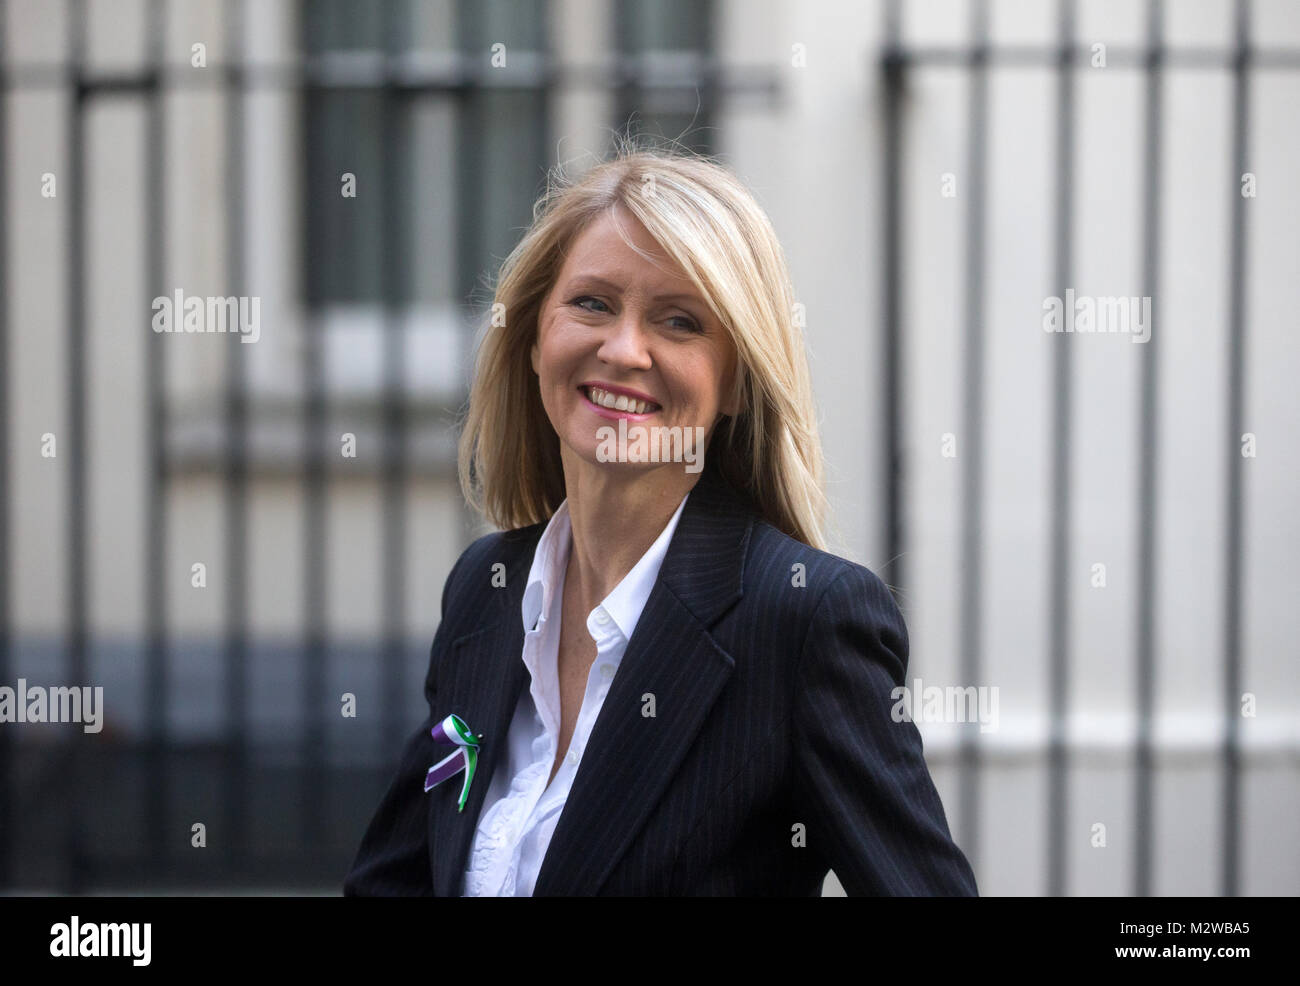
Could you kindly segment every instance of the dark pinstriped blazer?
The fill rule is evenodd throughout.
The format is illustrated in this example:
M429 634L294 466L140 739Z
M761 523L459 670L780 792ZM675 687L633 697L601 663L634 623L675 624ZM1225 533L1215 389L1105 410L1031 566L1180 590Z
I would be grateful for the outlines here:
M923 759L921 738L913 722L893 722L891 689L904 683L908 651L907 629L886 586L867 568L797 542L764 522L707 466L687 501L650 596L601 709L536 882L534 895L818 895L829 867L851 895L976 895L971 866L951 838L943 809ZM528 673L522 659L521 599L543 524L482 537L465 550L447 579L425 687L430 713L403 749L399 768L367 830L343 888L350 895L458 895L478 817ZM453 712L485 738L464 812L458 813L459 778L423 792L425 771L451 749L432 743L430 728ZM492 588L493 565L505 565L506 586ZM804 566L804 586L796 586L795 564ZM654 695L654 717L642 715Z

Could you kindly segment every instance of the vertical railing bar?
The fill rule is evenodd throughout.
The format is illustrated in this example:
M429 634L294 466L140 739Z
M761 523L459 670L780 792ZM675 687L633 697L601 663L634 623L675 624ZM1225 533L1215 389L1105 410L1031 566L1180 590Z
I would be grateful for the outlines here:
M12 614L9 607L9 395L14 392L9 383L9 225L7 221L9 216L9 51L8 42L9 4L0 0L0 682L13 682L13 668L10 664L10 649L13 645ZM13 730L0 730L0 890L13 883L13 850L18 838L13 823L14 787L14 753Z
M1049 644L1049 762L1047 895L1063 896L1067 878L1068 754L1065 733L1068 710L1069 638L1069 529L1071 512L1070 491L1072 335L1054 335L1053 372L1051 495L1051 564L1048 608ZM1054 285L1059 297L1065 297L1072 264L1072 236L1074 125L1074 73L1072 55L1075 15L1074 0L1061 0L1057 91L1056 168L1060 183L1056 201L1053 238L1056 245Z
M455 30L457 54L461 65L468 69L462 75L462 85L454 93L456 148L456 241L454 246L456 279L453 288L456 303L451 307L460 317L468 343L465 347L472 373L473 346L476 341L475 307L472 296L477 276L476 267L484 234L478 217L482 215L484 206L481 182L481 146L479 142L480 121L483 117L483 93L481 77L470 49L477 41L469 24L465 6L459 5L455 8L457 21ZM457 497L459 504L456 514L458 554L472 542L476 514L462 498ZM467 389L463 397L468 400Z
M67 121L68 189L65 205L68 224L68 282L66 375L67 397L67 540L66 544L68 681L76 687L87 683L88 619L86 482L87 450L85 335L85 256L84 121L87 93L84 83L85 32L84 27L85 6L83 0L71 0L67 9L69 82L72 92ZM69 797L65 800L66 826L67 893L82 893L90 879L83 826L86 772L81 754L85 747L74 747L68 770Z
M1155 632L1158 589L1156 504L1158 495L1159 332L1154 328L1162 310L1159 302L1162 141L1163 44L1162 33L1163 8L1160 0L1151 0L1148 9L1148 51L1146 67L1146 96L1142 126L1145 137L1142 179L1143 215L1143 294L1153 299L1149 339L1142 347L1138 509L1136 515L1138 554L1138 584L1145 589L1136 610L1137 624L1137 724L1134 786L1134 895L1142 898L1152 894L1153 788L1153 722L1155 702Z
M898 0L888 0L885 6L883 77L882 232L883 313L881 374L883 399L882 418L886 422L882 466L885 487L884 534L885 556L877 574L904 600L906 596L906 566L903 547L906 537L903 492L905 480L904 468L905 388L901 321L903 316L901 299L902 253L901 103L904 93L905 58L901 46L901 13Z
M722 28L720 22L722 15L716 0L708 0L703 16L704 30L696 49L702 68L702 78L699 92L700 120L698 126L703 138L700 144L705 153L716 153L719 143L716 133L715 122L717 118L717 95L720 90L722 69L721 60L714 55L718 47L717 40ZM548 93L554 77L552 73L547 73Z
M8 9L7 0L0 0L0 682L7 683L13 680L11 661L12 632L9 599L10 544L8 535L10 518L9 427L9 395L14 392L10 382L8 335L9 331L8 224L8 203L9 199L7 157L8 98L10 93L7 36L6 32ZM13 883L13 850L16 843L13 807L16 792L13 787L14 742L11 729L0 729L0 891Z
M146 559L145 564L145 700L149 737L146 761L149 776L145 831L167 870L174 855L170 850L170 800L172 791L169 734L167 722L168 658L167 636L166 535L168 517L166 489L169 472L165 442L166 410L164 390L166 337L151 333L145 348L145 383L146 387L145 442L149 462L145 498ZM166 131L166 91L163 83L166 4L161 0L150 0L147 55L151 82L146 120L146 200L148 240L146 251L147 297L166 296L166 199L167 177L164 170Z
M1247 324L1245 318L1246 198L1239 191L1233 195L1229 285L1229 350L1228 369L1226 523L1225 551L1224 696L1225 735L1223 740L1224 794L1222 805L1223 845L1220 895L1230 897L1239 894L1240 761L1241 639L1241 591L1243 539L1243 459L1239 449L1244 421L1244 376ZM1249 116L1250 0L1238 0L1235 11L1236 31L1233 84L1232 183L1238 183L1247 167Z
M248 557L248 424L247 361L242 338L228 353L225 403L227 435L224 494L225 516L225 639L224 644L226 720L224 790L226 834L233 871L243 873L248 845L249 790L248 633L249 562ZM244 112L247 80L244 12L244 0L227 0L225 5L226 101L225 105L227 206L226 257L228 295L242 296L248 287L244 244L246 212Z
M384 388L382 402L382 539L381 580L383 705L383 750L398 750L405 729L402 717L406 604L407 474L407 420L403 382L405 332L399 309L406 272L407 244L398 241L401 234L399 183L402 173L398 144L401 115L410 108L396 84L394 61L397 55L399 26L394 0L386 0L384 7L385 85L382 91L382 196L380 241L383 245L382 286L384 349Z
M328 437L327 404L324 378L324 327L315 298L303 306L301 364L304 393L301 430L304 459L303 478L303 574L302 691L304 723L300 744L302 768L300 775L300 825L305 849L318 848L323 829L320 808L324 804L322 755L324 738L324 667L327 636L323 623L326 616L327 574L327 504L325 450ZM305 83L304 132L310 138L322 122L321 106L328 95ZM310 181L303 181L304 198L329 195L329 189L311 187ZM306 249L314 249L314 237L308 235ZM304 201L303 215L310 214L310 201ZM313 269L310 256L306 269Z
M974 0L971 7L972 44L969 87L967 168L968 206L965 234L965 276L963 305L966 318L964 337L964 377L961 529L961 563L962 581L960 607L961 681L970 686L982 680L982 554L985 336L984 330L986 135L988 112L988 10L986 0ZM975 735L968 731L961 733L959 791L961 843L973 868L979 856L979 788L980 752Z
M639 70L643 63L640 50L632 51L632 41L635 33L632 24L631 5L628 0L614 0L612 26L614 34L611 48L616 54L614 65L617 74L615 104L616 131L631 134L630 116L634 109L641 101L641 81ZM635 64L630 63L632 58L638 59Z

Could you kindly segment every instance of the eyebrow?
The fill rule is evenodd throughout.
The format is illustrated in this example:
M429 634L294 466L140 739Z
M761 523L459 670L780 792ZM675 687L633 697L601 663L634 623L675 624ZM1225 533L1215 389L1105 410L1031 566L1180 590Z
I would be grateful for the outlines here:
M622 293L622 287L615 283L594 275L578 275L569 283L569 290L574 290L579 287L588 285L602 288L618 293ZM655 302L676 301L685 301L703 305L703 300L698 295L689 293L671 293L654 296L651 300Z

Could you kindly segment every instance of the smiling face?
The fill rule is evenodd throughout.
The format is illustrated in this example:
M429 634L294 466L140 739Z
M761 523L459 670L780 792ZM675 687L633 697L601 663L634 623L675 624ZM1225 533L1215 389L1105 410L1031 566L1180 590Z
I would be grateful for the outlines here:
M682 464L604 462L598 457L599 428L618 427L618 418L627 418L627 429L656 427L705 428L701 455L721 415L737 413L729 395L737 361L733 342L694 286L630 212L620 205L591 222L576 238L549 294L543 300L538 319L538 337L531 350L531 364L538 376L542 402L559 439L567 477L572 469L683 470ZM624 236L653 261L647 260L624 241Z

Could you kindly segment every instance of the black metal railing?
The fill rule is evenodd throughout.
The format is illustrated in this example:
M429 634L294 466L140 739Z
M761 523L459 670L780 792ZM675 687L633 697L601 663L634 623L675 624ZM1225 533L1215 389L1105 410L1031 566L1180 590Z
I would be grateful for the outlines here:
M607 68L562 64L546 49L523 53L507 74L487 72L482 50L464 45L436 63L413 62L396 49L404 3L384 3L386 46L346 62L306 51L288 64L265 64L246 57L251 6L243 0L219 0L228 57L203 72L189 71L164 50L169 4L151 0L146 11L146 58L138 69L93 69L87 64L85 2L67 0L65 59L53 65L19 60L6 37L0 39L0 188L8 188L13 119L5 114L11 94L44 91L66 94L66 173L59 175L59 209L67 224L62 375L47 385L64 396L67 418L59 443L66 495L65 556L48 562L68 578L62 640L31 637L9 603L15 576L9 533L16 518L10 466L11 406L0 399L0 682L12 683L19 663L54 669L71 684L90 682L96 670L142 681L142 730L108 729L97 738L69 732L48 745L0 728L0 889L38 887L73 893L99 888L291 885L337 887L410 729L408 670L427 659L428 639L408 640L406 602L410 555L411 405L403 379L402 288L412 271L394 232L407 208L396 132L409 109L435 99L456 108L459 244L482 243L476 210L493 169L483 154L483 94L504 88L538 93L544 105L565 88L593 88L617 93L615 129L633 112L642 128L656 119L655 100L676 93L697 125L689 143L710 151L716 102L738 91L774 98L776 74L720 65L705 45L687 73L664 79L651 61L615 58ZM169 294L172 218L167 213L169 93L202 86L224 95L222 186L225 225L225 294L249 293L249 99L267 90L298 95L305 132L321 125L321 103L332 94L365 91L380 96L379 225L383 231L383 380L378 409L382 446L373 477L381 492L381 630L369 645L330 639L328 573L343 560L328 536L330 492L337 477L319 310L303 298L299 457L267 464L254 441L259 400L250 388L248 355L240 344L231 349L213 416L222 422L221 448L196 456L220 490L225 595L219 632L211 639L185 638L172 623L175 594L168 568L176 521L178 462L162 337L151 334L144 350L142 403L148 476L144 480L142 569L121 576L140 579L146 613L137 638L124 643L98 639L91 614L89 409L88 271L95 262L88 245L86 185L99 159L87 136L87 114L107 101L126 100L143 111L145 143L141 226L145 298ZM264 638L251 625L252 503L260 469L298 476L302 500L301 633L296 641ZM339 714L329 672L343 664L377 666L375 762L338 764L327 722ZM188 715L176 662L219 667L221 727L210 742L182 741L168 725ZM255 741L254 680L297 668L297 707L286 700L275 743ZM466 335L478 315L471 289L484 279L479 253L451 246ZM556 143L548 116L536 143L520 149L540 186ZM0 295L14 291L10 216L0 212ZM6 394L13 365L8 305L0 305L0 383ZM616 4L611 51L637 35L623 21L631 8ZM190 825L214 818L205 852L190 852ZM304 264L312 265L321 240L309 234L302 243ZM455 7L464 21L485 5L463 3ZM439 474L455 490L454 457ZM453 402L440 410L449 426L457 410ZM12 13L0 2L0 30ZM548 18L550 6L539 0L537 17Z
M1058 0L1055 45L998 45L991 43L987 0L972 0L968 44L951 47L911 46L902 38L902 5L892 0L885 7L885 46L880 58L884 104L882 281L884 414L889 430L883 466L890 483L883 524L888 563L880 572L892 586L907 585L902 559L909 541L905 507L909 491L904 459L908 394L903 391L908 315L903 302L905 152L903 126L909 82L916 74L941 67L968 73L965 251L962 291L964 361L961 368L963 431L972 437L961 459L960 532L959 681L972 684L985 679L981 623L987 607L979 576L986 541L985 478L985 266L988 253L986 198L990 74L1001 69L1030 66L1051 68L1055 74L1054 186L1042 214L1051 216L1052 288L1062 297L1074 271L1075 167L1079 122L1074 99L1080 71L1091 55L1076 35L1076 0ZM1237 177L1249 171L1245 154L1250 141L1251 81L1257 72L1300 72L1300 50L1262 47L1252 41L1250 0L1236 0L1232 38L1222 47L1167 47L1162 36L1166 12L1161 0L1147 0L1145 45L1108 47L1107 64L1141 72L1144 85L1140 236L1143 294L1153 299L1153 319L1159 319L1162 198L1160 178L1164 149L1164 79L1170 71L1229 70L1232 78L1231 141L1225 152ZM1068 843L1070 747L1064 729L1070 707L1068 684L1074 664L1069 593L1074 438L1073 336L1059 335L1052 340L1050 433L1052 449L1045 495L1050 506L1049 581L1046 593L1049 733L1043 893L1056 896L1071 892ZM1243 498L1239 446L1243 422L1248 321L1244 312L1246 199L1233 196L1227 277L1230 298L1225 325L1227 418L1221 703L1227 729L1219 761L1223 780L1220 894L1241 893L1241 751ZM1133 678L1136 719L1132 894L1153 894L1155 660L1156 588L1166 575L1157 564L1157 479L1161 462L1157 411L1160 402L1161 332L1154 330L1138 354L1141 428L1137 467L1137 583L1145 590L1136 614ZM960 740L957 839L978 867L984 751L969 731Z

